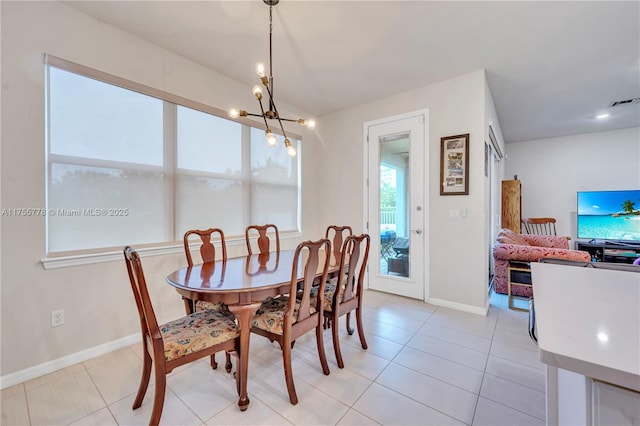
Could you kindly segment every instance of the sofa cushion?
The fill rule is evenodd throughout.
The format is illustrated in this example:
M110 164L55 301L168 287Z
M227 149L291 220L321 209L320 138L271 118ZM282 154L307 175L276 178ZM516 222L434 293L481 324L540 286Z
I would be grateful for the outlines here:
M530 246L546 247L550 248L554 248L569 249L569 238L565 236L553 236L533 235L529 235L523 234L522 238L526 240Z
M516 233L508 229L501 229L497 237L497 242L504 244L509 244L529 246L530 245L525 238L523 238L520 234L516 234Z

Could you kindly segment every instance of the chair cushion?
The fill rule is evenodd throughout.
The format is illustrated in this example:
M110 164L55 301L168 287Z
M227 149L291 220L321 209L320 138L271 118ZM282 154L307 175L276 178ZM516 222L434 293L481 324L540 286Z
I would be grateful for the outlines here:
M211 310L218 311L222 313L226 316L234 317L230 311L227 304L223 303L216 303L204 301L196 301L195 309L197 313L198 311Z
M252 327L256 327L275 334L283 334L284 317L289 301L289 296L282 296L274 298L268 298L264 301L263 301L261 306L257 311L252 323ZM297 300L294 310L293 317L294 322L297 320L300 304ZM314 314L316 310L313 305L310 308L310 314Z
M238 328L235 322L219 311L209 310L204 310L176 320L160 325L160 329L164 342L165 360L170 361L215 345L235 338L239 336Z
M332 312L332 303L334 295L336 290L337 284L337 276L328 280L325 285L324 295L323 308L325 312ZM315 307L317 304L317 299L318 287L314 287L311 291L310 300L310 305Z

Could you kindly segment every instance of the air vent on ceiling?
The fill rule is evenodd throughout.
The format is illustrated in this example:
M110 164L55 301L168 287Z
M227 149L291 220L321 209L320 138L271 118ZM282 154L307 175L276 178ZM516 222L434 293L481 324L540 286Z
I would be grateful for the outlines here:
M610 108L612 107L630 105L640 103L640 98L633 98L631 99L616 101L612 102L609 106Z

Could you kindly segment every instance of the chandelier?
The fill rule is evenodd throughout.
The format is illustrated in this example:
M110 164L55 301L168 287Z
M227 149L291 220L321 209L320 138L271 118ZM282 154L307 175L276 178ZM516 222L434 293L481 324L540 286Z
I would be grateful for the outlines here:
M253 87L253 93L260 105L261 114L253 114L241 109L232 108L229 112L230 117L234 118L251 116L256 117L261 117L264 121L266 129L265 134L267 145L273 147L277 145L277 140L269 125L268 120L276 120L284 137L284 143L288 155L292 157L296 155L296 151L286 133L283 125L283 121L292 122L311 128L315 128L315 121L301 118L297 119L292 119L281 117L278 112L273 96L272 55L272 8L279 3L279 0L262 0L265 4L269 5L269 75L265 75L265 67L263 63L257 63L256 70L261 82ZM263 104L263 86L268 95L268 108L265 112L265 107Z

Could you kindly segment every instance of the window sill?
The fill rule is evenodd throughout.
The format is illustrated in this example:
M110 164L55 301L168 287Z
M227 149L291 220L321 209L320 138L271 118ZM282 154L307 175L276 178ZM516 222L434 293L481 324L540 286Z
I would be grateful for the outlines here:
M100 263L115 261L121 261L124 259L122 250L116 250L107 252L70 255L64 255L57 257L47 257L40 260L45 270L56 269L78 266ZM184 253L184 246L180 244L141 248L135 248L141 257L148 257ZM280 240L302 237L302 232L283 232L280 236ZM227 247L246 244L244 238L233 239L227 240ZM192 243L193 248L198 247L198 243Z
M113 251L98 253L71 255L56 257L48 257L40 260L45 270L55 269L99 263L115 261L120 261L124 259L122 250ZM135 249L143 257L155 256L172 254L184 252L183 244L167 246Z

